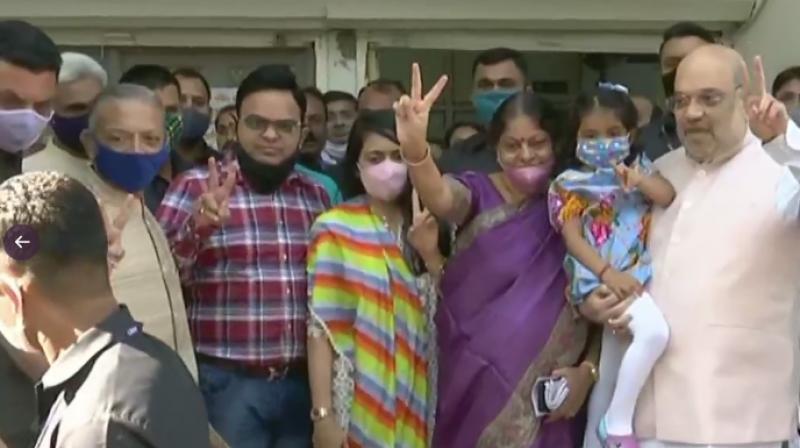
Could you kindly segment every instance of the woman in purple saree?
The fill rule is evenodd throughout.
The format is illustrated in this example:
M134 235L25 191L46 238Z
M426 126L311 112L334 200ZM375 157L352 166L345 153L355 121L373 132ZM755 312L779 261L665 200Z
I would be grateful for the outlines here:
M507 100L496 113L488 133L488 140L496 149L503 172L491 175L468 173L457 178L443 177L431 160L426 141L428 111L447 80L441 80L423 99L417 65L413 66L412 97L402 99L397 106L398 132L411 177L423 203L433 214L457 226L457 241L441 282L442 297L437 314L439 353L438 399L433 447L501 447L570 448L578 445L584 428L576 428L574 417L583 406L596 374L595 359L585 359L587 326L575 316L565 299L566 278L563 269L565 250L562 240L549 224L545 192L555 164L554 144L558 120L551 106L533 93L520 93ZM552 375L567 378L570 392L563 404L547 419L536 418L530 396L536 379Z

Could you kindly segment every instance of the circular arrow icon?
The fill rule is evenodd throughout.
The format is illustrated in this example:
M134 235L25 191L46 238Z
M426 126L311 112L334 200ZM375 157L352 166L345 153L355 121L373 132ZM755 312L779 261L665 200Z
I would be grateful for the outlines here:
M6 232L3 238L3 245L6 252L12 258L17 261L25 261L31 258L38 251L39 245L39 240L37 232L31 226L23 225L14 225Z

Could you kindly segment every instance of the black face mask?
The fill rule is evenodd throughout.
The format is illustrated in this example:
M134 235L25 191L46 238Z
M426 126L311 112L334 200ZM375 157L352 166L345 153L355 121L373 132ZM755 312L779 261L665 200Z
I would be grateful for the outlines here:
M665 95L667 99L671 98L674 94L674 87L676 76L676 70L673 70L667 73L662 74L662 84L664 89Z
M314 170L320 170L320 156L315 153L307 153L301 152L298 157L297 160L300 164L307 168Z
M277 165L271 165L260 162L251 157L243 148L240 144L235 144L235 153L243 176L251 188L260 194L270 194L277 190L289 176L293 170L296 162L296 155L290 157Z

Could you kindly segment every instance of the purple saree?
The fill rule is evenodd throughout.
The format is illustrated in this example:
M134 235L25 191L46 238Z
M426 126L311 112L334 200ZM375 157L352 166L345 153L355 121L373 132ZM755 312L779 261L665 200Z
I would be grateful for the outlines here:
M550 227L545 196L532 200L520 207L506 204L487 175L470 173L458 178L471 191L472 211L466 224L460 229L455 248L441 282L442 297L436 318L438 328L439 360L438 402L433 446L439 448L472 447L569 448L577 444L573 421L563 421L549 424L535 418L530 396L534 381L541 376L548 376L555 368L577 364L585 345L587 328L574 319L565 299L566 278L563 269L565 250L561 237Z

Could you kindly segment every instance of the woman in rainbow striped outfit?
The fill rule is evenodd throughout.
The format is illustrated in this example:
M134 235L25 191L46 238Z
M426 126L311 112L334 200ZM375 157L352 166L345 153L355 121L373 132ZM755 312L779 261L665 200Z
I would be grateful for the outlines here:
M429 447L435 404L435 357L433 317L436 296L433 278L442 270L443 259L438 248L438 226L434 219L420 210L412 192L396 135L393 111L362 114L353 127L344 163L345 176L342 187L349 200L319 217L313 227L308 263L310 316L308 353L313 410L315 448L368 447Z

